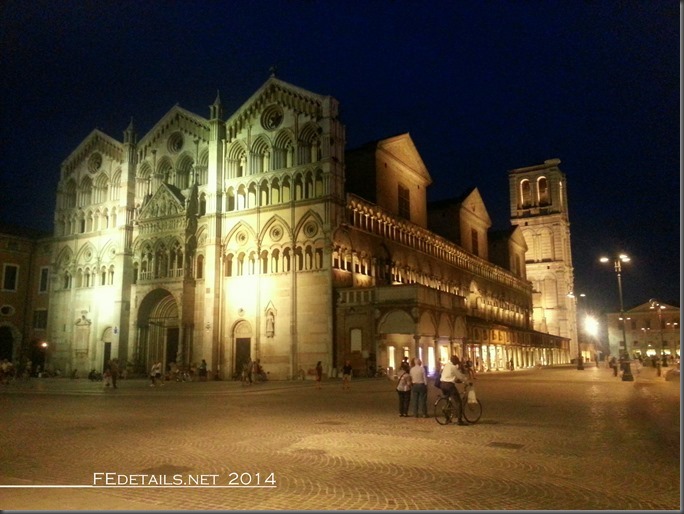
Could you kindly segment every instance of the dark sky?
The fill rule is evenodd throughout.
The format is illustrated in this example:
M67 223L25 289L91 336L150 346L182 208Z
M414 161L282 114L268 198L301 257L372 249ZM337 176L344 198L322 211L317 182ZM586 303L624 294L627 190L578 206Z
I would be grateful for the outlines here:
M281 79L317 93L339 99L349 147L409 131L433 178L430 200L458 196L471 186L478 186L497 229L508 225L508 170L560 157L568 183L576 293L586 293L587 308L618 310L617 278L611 266L598 264L598 256L625 251L633 258L622 273L626 308L657 298L662 302L680 301L680 105L679 50L680 4L674 1L239 1L97 1L71 2L6 0L2 3L0 34L0 111L3 145L0 154L0 221L50 230L61 163L95 127L120 140L132 116L141 137L175 104L205 117L219 89L226 112L231 113L266 81L274 64Z

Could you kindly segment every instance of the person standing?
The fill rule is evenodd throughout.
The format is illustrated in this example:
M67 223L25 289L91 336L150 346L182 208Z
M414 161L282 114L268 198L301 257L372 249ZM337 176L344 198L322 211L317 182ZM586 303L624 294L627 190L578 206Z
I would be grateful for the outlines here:
M343 390L350 390L350 383L352 375L352 367L351 363L348 359L344 364L342 371L342 380Z
M396 388L398 394L399 416L402 417L408 417L408 413L411 397L411 378L409 364L405 362L401 364L401 369L402 373L399 377Z
M318 361L315 368L315 373L316 387L317 389L321 389L321 385L323 372L322 362Z
M206 381L207 379L207 374L208 366L205 359L202 359L201 363L199 367L199 371L200 381Z
M412 385L411 390L410 401L413 405L413 414L415 418L422 417L427 418L427 375L420 359L415 359L415 364L411 367L409 372Z
M250 385L252 384L251 373L252 363L251 359L245 362L244 361L242 368L243 368L241 373L242 375L242 384L245 385Z
M112 386L115 390L117 387L117 381L119 374L118 360L119 359L115 358L110 361L110 366L111 380Z
M457 424L460 425L464 425L468 424L463 419L463 406L455 383L464 383L468 381L468 377L460 370L460 362L457 356L452 355L450 362L446 362L442 370L440 380L441 384L440 387L444 396L451 397L453 402L457 403L459 406L459 413Z

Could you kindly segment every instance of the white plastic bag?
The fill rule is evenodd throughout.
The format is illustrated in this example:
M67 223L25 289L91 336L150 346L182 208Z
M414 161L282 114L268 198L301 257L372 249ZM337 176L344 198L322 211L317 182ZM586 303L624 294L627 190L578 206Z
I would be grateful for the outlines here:
M475 390L471 388L468 392L467 398L467 402L473 404L477 403L477 400Z

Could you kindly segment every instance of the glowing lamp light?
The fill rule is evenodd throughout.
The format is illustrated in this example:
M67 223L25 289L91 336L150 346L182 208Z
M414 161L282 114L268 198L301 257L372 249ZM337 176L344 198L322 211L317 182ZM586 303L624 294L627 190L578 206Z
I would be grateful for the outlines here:
M584 324L585 332L592 337L597 337L598 333L599 324L597 319L592 316L588 315L585 317Z

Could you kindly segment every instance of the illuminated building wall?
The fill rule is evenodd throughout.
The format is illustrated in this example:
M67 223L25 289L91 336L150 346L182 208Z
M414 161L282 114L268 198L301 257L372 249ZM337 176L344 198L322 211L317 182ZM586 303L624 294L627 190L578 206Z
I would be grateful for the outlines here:
M512 359L517 367L568 362L567 339L532 328L532 288L519 264L526 246L516 229L498 238L490 259L489 216L476 188L458 199L429 207L425 193L432 180L408 134L397 135L345 153L345 134L335 98L315 94L272 77L227 119L218 95L205 119L176 105L140 138L132 121L120 142L96 129L63 162L58 190L52 251L48 331L54 364L68 371L98 369L112 356L128 362L131 370L143 373L157 360L188 365L206 360L213 376L229 380L245 361L258 358L272 379L306 377L319 359L331 376L349 358L359 374L370 365L395 366L403 354L419 355L432 366L453 352L477 361L482 369L504 369Z
M626 324L625 333L631 357L635 358L640 356L643 358L656 356L669 355L678 358L680 353L680 310L678 306L659 302L655 304L651 302L646 302L635 307L625 311ZM608 341L610 353L615 356L620 355L619 349L624 348L621 315L618 311L617 313L606 313Z
M18 366L19 372L23 371L26 363L30 360L34 372L39 365L43 368L51 350L50 345L44 346L47 341L47 325L50 261L51 250L49 241L45 239L45 234L32 230L14 226L0 226L0 360L6 359Z
M558 168L560 159L550 159L539 165L515 169L509 172L510 208L511 222L521 228L528 248L525 258L527 278L533 283L534 329L570 339L573 358L579 353L575 298L568 295L574 292L574 282L565 174Z

